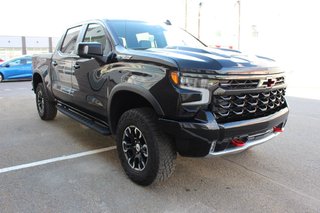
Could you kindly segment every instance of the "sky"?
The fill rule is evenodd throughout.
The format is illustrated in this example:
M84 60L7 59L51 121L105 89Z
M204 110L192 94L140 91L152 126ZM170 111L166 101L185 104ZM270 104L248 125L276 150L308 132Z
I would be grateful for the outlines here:
M217 44L218 43L233 44L237 36L237 0L111 0L92 0L88 1L62 0L2 0L0 16L1 24L0 35L35 36L43 36L60 37L67 27L84 20L99 18L119 18L142 19L157 21L163 21L168 19L176 26L185 27L185 2L188 1L188 30L196 36L199 6L199 2L203 3L201 9L201 38L207 43ZM319 0L241 0L241 48L260 52L262 50L268 54L284 58L291 67L291 61L318 59L316 50L320 47L320 28L318 22L320 18L319 8L320 4ZM252 38L252 31L254 25L260 37L256 40Z
M0 35L15 35L38 36L48 36L59 37L66 28L67 27L81 21L99 18L127 18L136 19L159 20L174 19L181 22L182 20L184 10L178 10L178 9L184 0L163 0L159 1L149 0L118 0L114 1L106 0L77 1L73 0L30 0L26 1L22 0L2 0L0 18L1 22ZM3 8L10 8L9 10Z

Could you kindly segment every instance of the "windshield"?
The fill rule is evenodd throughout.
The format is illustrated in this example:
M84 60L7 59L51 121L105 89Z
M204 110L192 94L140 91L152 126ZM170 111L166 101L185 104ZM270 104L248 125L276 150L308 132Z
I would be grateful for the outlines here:
M181 29L170 26L164 24L162 25L152 24L140 21L108 21L109 25L112 29L119 41L125 48L132 49L137 49L160 48L166 48L180 46L185 46L189 47L202 48L206 46L191 35Z

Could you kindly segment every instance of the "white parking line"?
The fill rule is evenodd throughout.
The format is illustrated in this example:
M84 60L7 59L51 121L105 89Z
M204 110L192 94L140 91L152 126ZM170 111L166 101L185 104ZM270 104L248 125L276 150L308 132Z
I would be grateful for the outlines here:
M58 157L40 161L25 164L9 167L0 169L0 174L27 168L38 166L55 162L67 160L95 154L108 151L114 150L116 147L117 146L112 146L110 147L104 148L88 151L70 155Z

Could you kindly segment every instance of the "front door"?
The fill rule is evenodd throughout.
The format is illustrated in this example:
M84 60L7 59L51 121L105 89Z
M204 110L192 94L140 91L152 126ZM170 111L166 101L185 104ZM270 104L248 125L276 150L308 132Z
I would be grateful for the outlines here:
M72 87L74 92L73 101L76 105L87 111L88 113L97 116L103 115L101 116L106 117L106 103L107 87L105 82L107 82L106 75L101 75L102 70L105 65L93 58L90 59L80 58L75 61L74 67L74 75L72 81ZM111 46L104 29L105 28L98 24L89 24L84 35L83 42L97 42L101 43L104 49L104 54L107 55L111 50Z

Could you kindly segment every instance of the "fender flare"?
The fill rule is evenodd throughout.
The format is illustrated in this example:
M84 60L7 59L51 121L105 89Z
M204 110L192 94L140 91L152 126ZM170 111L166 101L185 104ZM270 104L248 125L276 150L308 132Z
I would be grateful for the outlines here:
M41 81L44 87L44 90L47 95L49 99L49 101L53 101L54 102L56 100L54 96L47 86L43 76L40 72L34 72L32 75L32 85L34 93L36 93L36 89L38 88L36 88L34 83L35 75L39 75L41 79Z
M164 113L160 104L150 92L150 91L138 85L135 85L127 83L121 83L123 84L119 84L114 87L111 92L108 99L107 109L107 113L108 121L109 125L111 125L111 106L113 99L113 98L118 92L125 91L134 93L141 96L147 100L159 116L164 116Z

